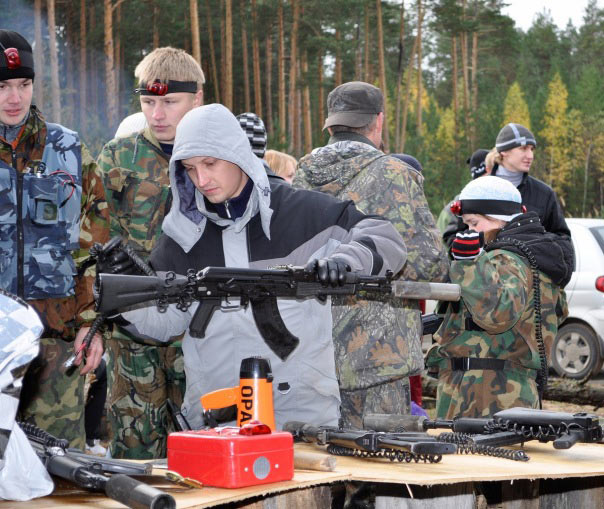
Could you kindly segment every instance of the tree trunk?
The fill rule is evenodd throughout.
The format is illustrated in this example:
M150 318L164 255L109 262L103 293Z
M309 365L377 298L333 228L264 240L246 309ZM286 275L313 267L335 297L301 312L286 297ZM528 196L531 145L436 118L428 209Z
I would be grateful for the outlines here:
M294 114L295 119L294 126L294 149L293 153L298 159L302 154L302 123L303 119L302 110L302 92L301 88L297 87L296 90L296 100ZM301 75L300 61L298 60L297 70L296 73L298 77Z
M587 196L588 174L589 167L592 148L593 146L593 139L591 139L589 144L588 144L586 157L584 169L584 184L582 204L582 216L580 217L585 217L585 213Z
M220 6L221 6L219 14L220 22L220 66L221 70L220 79L220 86L222 101L223 105L225 103L226 89L226 38L225 13L225 0L220 0Z
M182 32L183 38L183 47L186 52L190 54L192 50L191 49L191 39L187 30L183 30ZM183 26L185 27L189 25L189 11L185 9L183 15Z
M382 140L386 153L389 149L388 120L387 114L388 110L388 99L386 75L384 50L383 31L382 17L381 4L381 0L376 0L377 35L378 39L379 66L380 86L384 99L384 120L382 130Z
M206 12L207 26L209 41L210 54L211 68L212 80L214 91L214 99L216 103L220 103L220 91L219 80L217 71L216 58L212 25L211 13L210 0L206 0Z
M476 127L477 123L478 95L478 78L477 80L478 72L478 32L474 31L472 37L472 75L471 73L472 81L472 109L471 116L472 128L471 132L472 150L476 149Z
M456 127L458 124L459 113L458 96L458 91L457 87L458 83L458 70L457 47L457 37L453 34L451 43L452 47L451 49L452 65L452 86L453 102L454 124ZM455 167L459 167L458 153L457 146L459 137L458 133L458 129L455 129L454 138L454 149Z
M355 80L359 81L363 81L363 57L361 45L361 24L360 13L357 12L357 19L355 37Z
M278 0L278 107L279 125L280 137L279 141L281 146L285 146L286 140L286 96L285 73L285 56L284 33L283 7L282 0Z
M241 34L242 46L243 69L244 85L244 108L246 112L251 112L250 91L249 67L247 33L246 25L247 17L245 11L245 6L246 0L240 0L240 7Z
M417 39L418 37L417 52L417 96L416 119L416 124L417 135L421 137L423 129L422 122L422 48L422 26L423 12L421 0L417 1L418 16Z
M87 41L86 32L87 34L86 19L86 0L80 0L80 32L79 51L80 55L79 62L79 127L80 131L83 131L86 123L87 114Z
M109 128L115 127L117 120L117 99L115 91L114 50L113 37L113 6L111 0L104 0L104 40L105 74L105 86L107 110L107 123Z
M299 118L296 111L297 101L297 70L298 56L297 45L299 17L299 0L291 0L293 14L291 36L290 59L290 87L289 98L294 111L290 112L289 121L290 147L290 152L295 152L297 141L296 135L299 130L295 127Z
M320 49L317 58L317 84L318 88L317 99L317 120L318 128L319 134L323 127L325 120L325 97L324 88L323 65L323 55ZM320 137L317 139L321 139Z
M47 10L49 37L49 47L51 75L52 122L61 123L61 103L59 77L58 58L56 42L55 6L55 0L47 0Z
M90 73L89 88L89 95L90 99L89 104L91 111L97 111L101 112L101 118L104 112L104 120L106 120L106 112L104 107L99 104L99 81L97 78L99 71L98 67L100 58L98 56L99 53L95 51L92 44L90 46L88 57ZM95 24L96 18L96 6L93 4L88 6L88 26L92 28Z
M466 132L468 134L469 124L469 113L470 109L469 90L468 62L467 39L467 32L460 32L461 53L462 65L463 87L464 113L464 120ZM462 0L462 16L465 21L466 0Z
M401 85L403 73L404 45L404 0L401 0L401 8L399 32L399 51L397 71L396 94L395 123L395 137L394 148L398 153L400 150L400 135L401 93Z
M252 14L253 28L252 43L253 55L254 87L255 101L254 99L255 111L258 116L262 117L262 94L260 70L260 61L259 38L259 29L257 19L257 15L256 0L252 0Z
M42 0L34 0L34 35L35 43L33 48L34 66L38 73L38 79L34 80L35 98L35 102L38 108L43 111L44 109L44 97L43 88L44 84L43 59L43 51L42 22Z
M121 73L122 63L121 58L122 54L121 35L121 1L115 6L116 14L116 25L114 34L114 40L115 54L114 59L115 85L116 107L116 122L121 116L121 112L119 112L120 106L118 99L120 95L121 83Z
M67 125L73 126L75 121L76 101L76 70L78 67L76 60L76 54L75 50L77 46L75 24L75 18L76 14L75 10L69 9L65 14L65 20L64 45L60 48L60 52L63 56L63 72L65 81L62 118L63 116L63 122Z
M189 3L190 18L191 34L191 39L192 55L195 60L201 65L201 49L200 36L199 23L198 4L198 0L190 0Z
M224 105L232 111L233 107L233 53L232 12L232 0L225 0L225 54L224 58L225 62L225 82Z
M601 408L604 403L604 388L585 383L581 383L575 380L560 378L549 378L547 387L544 394L544 399L571 403L581 405L593 405L597 408Z
M153 49L157 49L159 46L159 25L158 21L159 15L159 8L156 0L152 0L152 43Z
M342 84L342 63L341 40L341 32L339 28L336 28L335 34L336 46L335 62L334 81L334 86L336 87Z
M303 100L302 109L304 125L304 153L307 154L311 152L313 147L312 138L311 104L310 101L310 93L308 81L308 73L307 52L305 49L302 54L302 75L304 80L303 91Z
M264 120L267 133L272 136L273 132L273 121L272 98L272 23L267 30L265 42L266 59L265 62L265 86L266 96L265 100L266 106L266 112Z
M367 2L364 7L365 11L364 16L364 34L365 40L364 57L365 81L369 83L372 81L371 70L370 43L370 34L369 11Z
M406 139L406 132L408 107L410 98L410 91L411 89L410 84L414 61L414 57L417 50L420 35L418 31L414 40L414 43L410 54L407 68L405 76L405 83L406 89L405 98L403 103L401 135L400 152L404 152L404 150ZM423 20L423 16L424 12L422 10L421 15L418 21L418 27L420 26Z

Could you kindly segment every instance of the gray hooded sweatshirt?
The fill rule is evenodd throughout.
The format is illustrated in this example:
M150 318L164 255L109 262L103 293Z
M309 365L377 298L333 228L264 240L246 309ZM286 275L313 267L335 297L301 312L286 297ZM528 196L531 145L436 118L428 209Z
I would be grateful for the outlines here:
M163 235L151 256L154 268L159 271L170 270L183 274L190 268L199 269L221 260L224 266L263 269L280 264L303 265L313 258L336 256L361 273L382 275L389 269L398 272L404 264L406 251L402 239L390 223L382 218L362 214L349 202L341 202L322 193L295 189L287 185L269 182L261 162L252 152L247 138L232 113L223 106L215 104L196 108L185 115L178 126L170 169L173 204L163 223ZM336 425L339 417L339 391L336 379L332 338L331 304L329 300L280 298L277 303L285 325L301 342L284 362L270 350L256 327L251 309L234 307L238 302L234 299L213 314L203 339L190 337L188 329L196 304L183 313L172 305L161 315L154 306L124 313L124 317L135 325L137 332L164 341L185 332L183 346L187 386L182 411L194 428L202 427L201 395L214 390L237 385L241 359L252 356L261 356L270 360L273 373L275 418L278 429L288 420L300 420L319 425ZM196 156L209 156L235 163L254 183L245 212L234 220L222 218L208 208L202 194L194 186L179 161Z

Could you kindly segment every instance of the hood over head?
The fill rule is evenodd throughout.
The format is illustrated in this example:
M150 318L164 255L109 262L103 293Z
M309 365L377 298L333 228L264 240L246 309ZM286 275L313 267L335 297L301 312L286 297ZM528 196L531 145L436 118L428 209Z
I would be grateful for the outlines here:
M235 116L225 106L218 104L211 104L192 109L185 115L177 126L174 146L169 168L173 202L170 212L166 216L162 226L163 232L181 245L187 253L202 235L208 220L225 227L233 225L237 231L241 231L253 216L259 212L264 233L270 239L270 220L273 211L270 207L271 192L269 182L261 160L253 153L247 137ZM199 156L207 156L228 161L238 166L252 180L254 187L245 212L242 216L234 220L221 218L218 214L207 209L203 195L198 191L184 169L181 160Z

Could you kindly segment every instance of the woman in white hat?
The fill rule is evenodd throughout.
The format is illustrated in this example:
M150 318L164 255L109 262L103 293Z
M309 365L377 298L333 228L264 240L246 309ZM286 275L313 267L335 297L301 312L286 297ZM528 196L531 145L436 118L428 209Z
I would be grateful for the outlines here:
M451 282L461 285L461 301L448 306L441 326L434 336L437 343L427 354L427 366L439 369L437 401L437 416L441 418L489 416L502 409L518 406L538 408L547 375L547 357L559 324L567 314L566 303L562 289L572 274L573 262L560 245L558 236L545 231L536 212L526 213L518 189L508 181L492 176L485 176L469 183L462 191L458 201L452 205L453 212L462 217L470 230L458 233L452 245Z

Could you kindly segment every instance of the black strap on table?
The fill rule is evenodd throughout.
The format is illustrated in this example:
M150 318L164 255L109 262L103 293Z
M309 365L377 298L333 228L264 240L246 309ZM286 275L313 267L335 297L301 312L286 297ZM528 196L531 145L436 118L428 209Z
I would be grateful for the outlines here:
M450 358L452 371L486 370L501 370L505 369L506 361L501 359L483 358L460 357Z

